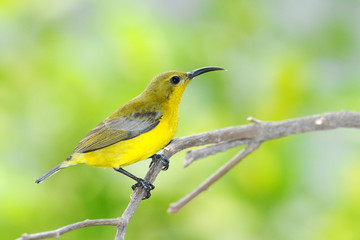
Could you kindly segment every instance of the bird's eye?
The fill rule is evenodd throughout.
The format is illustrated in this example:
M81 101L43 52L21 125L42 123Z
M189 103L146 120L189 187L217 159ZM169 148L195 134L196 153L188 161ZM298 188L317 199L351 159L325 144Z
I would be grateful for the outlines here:
M178 76L173 76L172 78L171 76L170 83L175 85L179 83L180 81L180 77Z

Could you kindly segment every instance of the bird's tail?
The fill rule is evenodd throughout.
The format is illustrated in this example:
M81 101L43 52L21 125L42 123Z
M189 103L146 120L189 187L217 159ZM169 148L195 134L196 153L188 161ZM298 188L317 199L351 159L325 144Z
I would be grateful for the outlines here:
M44 174L39 178L34 182L38 184L40 183L46 179L59 171L62 167L63 163L60 163L60 164L56 166Z

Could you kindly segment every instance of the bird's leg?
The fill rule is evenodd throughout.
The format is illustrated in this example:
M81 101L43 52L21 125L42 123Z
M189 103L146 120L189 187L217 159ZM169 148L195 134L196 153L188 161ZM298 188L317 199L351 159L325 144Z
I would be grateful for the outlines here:
M156 161L160 161L163 165L163 166L162 170L166 171L169 167L169 161L167 157L165 155L161 154L155 154L151 157L152 159L152 160L149 166L149 169L155 162Z
M139 178L125 170L121 168L114 168L114 170L123 174L131 178L137 182L136 184L132 185L132 189L135 190L136 188L141 186L142 187L146 190L146 193L144 197L143 196L143 200L148 199L151 195L150 191L154 189L156 187L151 183L149 182L144 180L144 179Z

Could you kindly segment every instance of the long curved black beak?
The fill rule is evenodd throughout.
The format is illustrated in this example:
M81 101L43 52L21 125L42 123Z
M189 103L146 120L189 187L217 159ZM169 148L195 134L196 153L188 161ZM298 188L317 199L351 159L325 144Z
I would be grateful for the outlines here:
M225 70L224 68L216 67L204 67L202 68L201 68L194 70L190 72L187 72L187 76L189 80L190 80L195 77L204 73L212 71L221 70Z

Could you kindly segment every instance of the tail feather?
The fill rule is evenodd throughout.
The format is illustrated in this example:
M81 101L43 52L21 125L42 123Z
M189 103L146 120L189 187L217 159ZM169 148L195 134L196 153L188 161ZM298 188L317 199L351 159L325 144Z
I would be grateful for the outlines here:
M58 172L61 168L61 165L64 163L60 163L60 164L56 166L44 174L34 182L38 184L40 183L52 175Z

